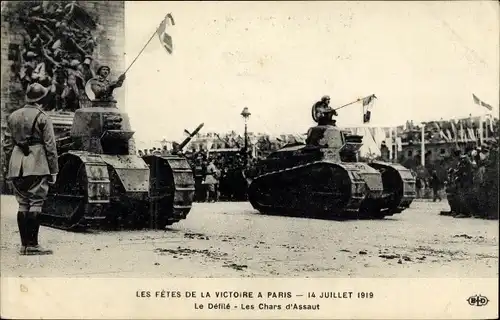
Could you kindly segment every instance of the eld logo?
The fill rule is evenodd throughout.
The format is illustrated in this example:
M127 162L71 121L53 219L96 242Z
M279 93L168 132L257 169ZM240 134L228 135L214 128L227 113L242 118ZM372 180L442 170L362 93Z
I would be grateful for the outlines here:
M471 306L475 306L479 307L487 305L489 301L487 297L480 295L475 295L468 298L467 301Z

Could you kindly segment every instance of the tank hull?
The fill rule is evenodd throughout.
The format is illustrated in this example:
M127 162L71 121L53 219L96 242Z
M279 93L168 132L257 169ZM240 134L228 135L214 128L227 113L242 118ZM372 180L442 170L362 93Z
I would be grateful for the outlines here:
M275 214L311 216L335 219L376 219L400 213L409 207L416 195L415 188L415 180L408 169L396 164L379 162L368 163L338 162L323 160L308 163L266 173L258 176L251 183L249 189L249 200L254 208L263 213Z
M179 157L150 156L143 158L133 155L110 155L90 153L86 151L70 151L58 157L60 169L56 184L50 187L48 197L42 212L42 225L71 230L84 228L127 229L140 229L145 228L160 229L186 218L191 208L194 194L194 180L186 159Z

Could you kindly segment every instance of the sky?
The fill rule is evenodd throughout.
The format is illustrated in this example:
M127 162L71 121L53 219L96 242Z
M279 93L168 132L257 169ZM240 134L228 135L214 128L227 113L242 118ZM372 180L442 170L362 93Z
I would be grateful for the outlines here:
M482 114L487 110L472 103L472 93L494 107L493 114L498 115L499 95L499 6L494 2L471 1L445 2L297 2L142 2L127 1L125 12L125 51L127 67L147 42L167 13L172 12L176 24L167 30L173 38L174 53L170 56L155 36L128 72L125 84L125 109L129 113L136 138L142 141L183 139L183 129L193 130L200 122L206 123L202 131L228 132L232 130L243 132L244 122L240 112L247 106L251 114L248 124L249 131L277 134L306 132L314 123L311 118L311 106L324 95L330 95L332 107L337 107L370 94L378 96L372 111L371 126L397 126L408 120L420 121L445 119ZM339 110L338 126L362 126L362 108L359 103Z

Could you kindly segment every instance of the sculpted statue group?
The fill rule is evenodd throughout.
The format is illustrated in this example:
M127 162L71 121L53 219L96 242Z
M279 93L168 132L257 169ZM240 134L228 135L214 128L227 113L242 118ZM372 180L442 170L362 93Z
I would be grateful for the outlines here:
M19 20L26 31L24 40L13 68L24 91L30 84L39 83L50 91L42 103L45 110L61 110L74 111L82 106L82 100L113 100L112 93L115 88L120 87L125 79L125 75L121 75L117 81L110 81L108 77L111 71L110 67L105 65L95 66L97 64L93 58L97 42L94 33L97 27L90 17L76 2L43 1L42 4L29 5L20 12Z

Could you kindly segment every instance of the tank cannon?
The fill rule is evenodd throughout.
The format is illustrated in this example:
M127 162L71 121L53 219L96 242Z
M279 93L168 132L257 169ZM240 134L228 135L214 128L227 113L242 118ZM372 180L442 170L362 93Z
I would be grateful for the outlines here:
M399 213L408 208L415 197L415 179L409 170L398 164L375 161L367 163L358 162L358 152L362 145L362 136L353 135L330 124L314 126L309 129L305 144L285 147L271 154L256 165L256 175L249 187L249 200L254 208L264 213L311 215L327 218L381 218Z
M166 156L156 155L138 156L131 149L131 142L134 132L131 128L128 114L117 108L114 101L93 100L88 107L78 109L73 113L50 112L56 130L60 169L56 184L51 187L42 214L42 224L69 230L82 227L131 228L151 228L160 229L186 218L191 208L194 195L194 177L188 162L184 157L176 155Z
M174 143L173 149L173 154L178 154L182 153L183 148L191 141L193 137L195 137L202 128L203 128L204 124L205 123L201 123L191 134L188 130L184 130L188 135L180 144Z

